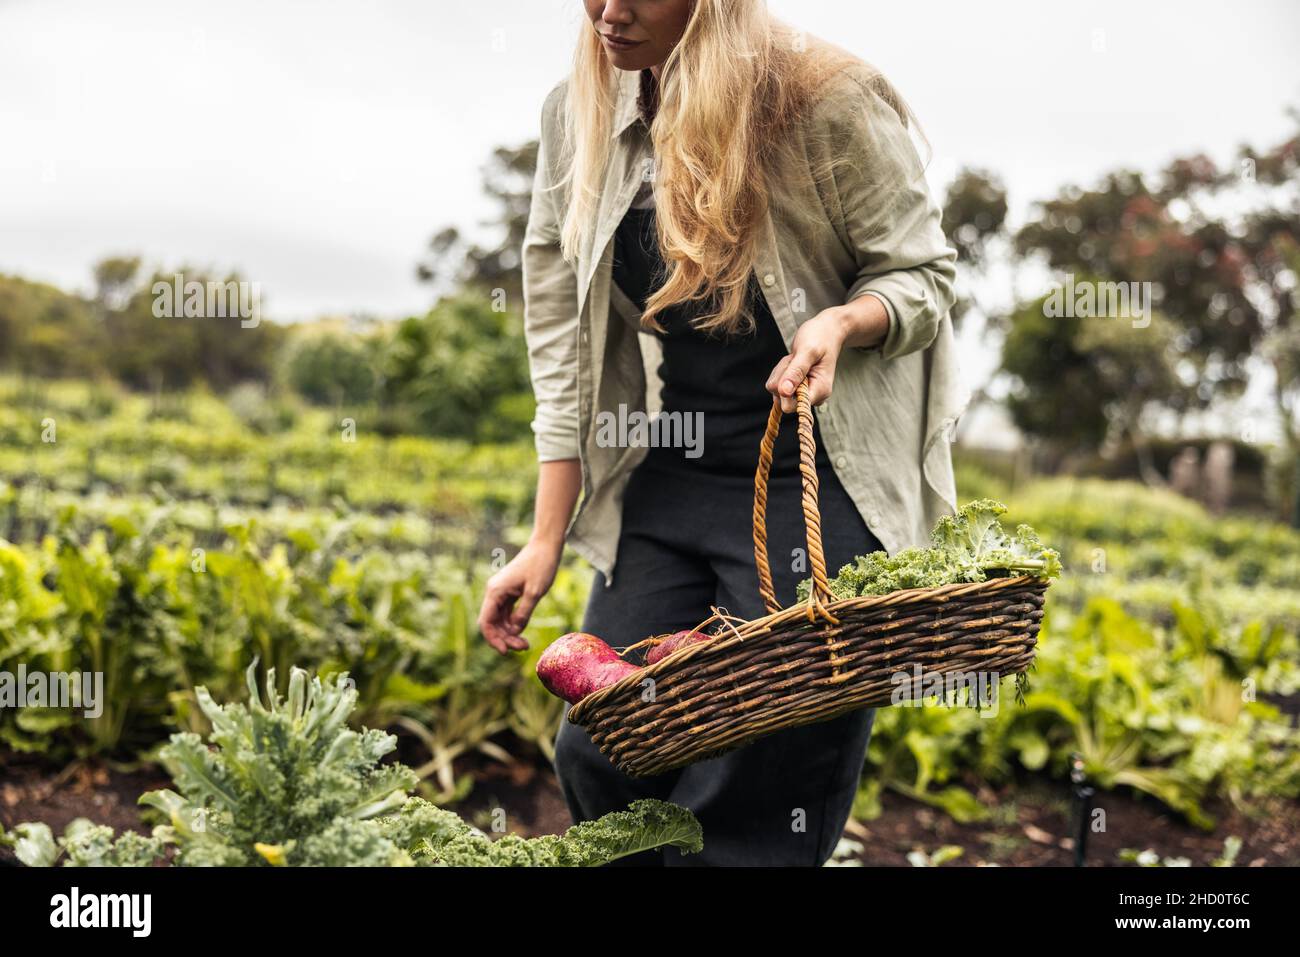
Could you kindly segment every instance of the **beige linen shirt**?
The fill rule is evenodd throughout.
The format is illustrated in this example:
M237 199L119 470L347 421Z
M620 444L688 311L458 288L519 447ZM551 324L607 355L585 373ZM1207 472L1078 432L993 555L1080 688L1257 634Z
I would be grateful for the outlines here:
M866 293L883 299L890 317L889 335L877 349L845 348L838 362L831 398L815 410L832 467L869 527L889 552L926 542L933 522L956 507L949 439L967 400L957 367L950 316L956 255L941 230L941 213L926 187L921 161L898 114L871 88L867 66L854 64L837 73L799 131L811 161L826 151L823 138L806 135L814 128L854 161L834 174L834 189L817 189L810 174L776 183L761 231L755 269L763 294L788 348L801 322ZM652 167L653 145L638 112L639 73L620 74L610 161L594 224L575 262L562 257L559 243L560 215L567 207L567 187L546 189L563 177L564 80L549 93L543 106L537 169L522 253L525 331L537 408L532 426L539 460L580 459L583 497L567 531L567 543L612 581L626 480L648 451L642 444L616 448L596 441L599 414L658 410L657 340L639 328L639 310L611 280L615 230ZM810 235L809 210L820 210Z

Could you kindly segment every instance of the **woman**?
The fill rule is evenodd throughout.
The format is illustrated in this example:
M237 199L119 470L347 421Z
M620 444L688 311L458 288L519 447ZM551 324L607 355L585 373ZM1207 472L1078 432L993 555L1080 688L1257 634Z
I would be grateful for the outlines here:
M817 464L827 567L833 570L860 554L922 543L936 518L956 507L947 433L960 411L949 321L955 254L945 241L899 97L875 71L846 52L775 22L760 0L588 0L573 71L545 100L535 185L523 251L525 324L537 410L533 425L540 463L533 536L517 556L489 581L478 624L486 640L501 653L528 648L520 633L553 580L565 540L597 568L583 627L617 647L700 623L716 605L746 620L763 614L752 550L753 481L760 437L773 400L793 412L796 389L805 380L816 411ZM564 721L556 741L558 777L574 819L590 819L646 796L672 801L692 809L704 827L702 855L642 854L633 863L821 865L835 848L856 791L875 711L861 710L831 721L773 734L741 750L668 774L635 780L618 773L581 728ZM777 441L769 491L769 548L778 600L789 605L806 570L795 427L791 417ZM653 446L609 426L646 410L666 413L681 428L674 443Z

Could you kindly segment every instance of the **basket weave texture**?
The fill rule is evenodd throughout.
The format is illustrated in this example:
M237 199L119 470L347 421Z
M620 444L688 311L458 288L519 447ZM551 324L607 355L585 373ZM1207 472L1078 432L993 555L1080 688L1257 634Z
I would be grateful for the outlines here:
M585 697L569 710L568 721L584 727L602 752L624 773L637 777L658 774L717 756L774 732L830 719L859 708L878 707L922 697L939 677L978 674L1006 677L1026 671L1034 657L1047 581L1022 576L834 600L828 584L821 536L812 412L805 383L797 392L802 501L812 585L807 601L782 610L774 595L766 542L767 485L782 412L774 401L760 449L755 482L753 529L760 592L769 614L747 622L718 611L697 628L719 621L722 635L710 641L686 645L639 672Z

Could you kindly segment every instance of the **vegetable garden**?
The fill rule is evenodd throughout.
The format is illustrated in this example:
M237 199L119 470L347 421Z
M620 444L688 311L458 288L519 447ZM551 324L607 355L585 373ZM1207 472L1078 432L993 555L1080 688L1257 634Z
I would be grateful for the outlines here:
M275 423L241 417L236 405L199 392L159 400L89 385L0 381L0 671L103 672L105 694L98 716L47 706L0 708L0 819L13 853L26 860L210 861L245 852L184 834L182 807L203 794L205 763L238 780L229 751L247 721L293 721L330 700L358 735L285 737L286 790L319 808L310 821L258 837L257 863L319 862L319 835L347 830L331 847L362 862L536 861L597 862L595 847L692 845L688 827L664 809L633 808L624 821L539 844L526 839L567 829L547 761L563 706L535 678L536 660L551 641L580 627L589 571L569 562L529 625L530 653L499 659L473 631L473 614L484 581L526 535L534 466L531 446L375 436L343 413L289 406ZM881 709L840 863L1069 863L1072 844L1071 771L1099 790L1094 803L1114 817L1105 835L1095 835L1089 863L1229 862L1300 863L1300 705L1300 532L1245 516L1213 517L1191 501L1129 483L1049 477L1016 483L963 463L958 497L1008 501L1008 529L1025 522L1059 553L1064 571L1050 591L1036 659L1021 702L1006 694L993 713L955 704ZM90 797L113 779L152 782L144 810L97 807ZM295 771L291 766L335 740L358 753L346 776ZM270 808L228 793L222 812L249 829ZM461 820L491 832L502 810L510 838L497 849ZM48 800L89 778L84 801ZM198 744L207 734L220 748L209 756ZM111 839L105 823L136 835Z

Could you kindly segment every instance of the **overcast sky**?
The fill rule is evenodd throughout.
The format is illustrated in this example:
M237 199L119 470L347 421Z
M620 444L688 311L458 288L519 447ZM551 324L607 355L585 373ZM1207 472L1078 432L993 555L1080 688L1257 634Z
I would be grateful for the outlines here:
M451 223L470 230L492 210L480 191L480 168L494 146L536 138L541 99L566 70L582 15L581 0L339 2L136 0L0 0L0 270L84 290L93 261L107 254L141 254L151 264L235 269L261 284L267 314L278 319L361 312L390 316L424 310L431 292L414 281L413 266L434 229ZM940 188L960 164L984 165L1005 177L1017 212L1068 182L1087 183L1118 164L1153 169L1173 155L1203 149L1222 160L1243 140L1270 147L1291 129L1284 109L1300 102L1300 4L1293 0L1222 2L940 2L875 4L858 0L770 0L776 14L884 67L915 108L935 150L931 180Z

